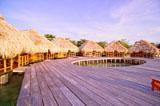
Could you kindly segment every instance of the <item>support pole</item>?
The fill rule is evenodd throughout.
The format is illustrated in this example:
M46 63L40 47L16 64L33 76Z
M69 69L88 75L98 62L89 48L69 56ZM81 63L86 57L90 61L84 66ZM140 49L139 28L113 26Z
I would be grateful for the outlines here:
M18 54L18 67L20 67L20 61L21 63L20 58L20 54Z
M4 72L8 71L7 70L6 59L5 57L3 60L4 65L3 63L4 67Z
M11 57L10 62L10 69L12 72L13 68L13 59Z

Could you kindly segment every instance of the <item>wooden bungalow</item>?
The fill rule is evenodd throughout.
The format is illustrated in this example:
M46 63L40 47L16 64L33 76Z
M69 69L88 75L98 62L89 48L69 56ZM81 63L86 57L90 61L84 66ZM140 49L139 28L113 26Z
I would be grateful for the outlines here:
M63 38L56 38L52 40L53 44L54 44L61 49L61 51L57 53L56 57L59 58L69 57L76 56L76 55L79 51L79 48L72 43L70 41Z
M0 71L3 72L9 71L15 68L29 64L29 58L26 54L33 52L36 49L34 44L27 36L23 35L20 31L15 28L10 24L6 22L2 16L0 16Z
M80 49L80 55L85 56L92 57L93 56L98 57L102 56L102 54L104 51L104 49L99 45L95 42L93 41L88 41L90 40L87 41L79 47Z
M30 54L30 62L32 63L40 61L43 61L45 59L53 59L54 57L54 53L58 51L58 48L48 40L42 35L36 31L32 29L33 30L26 30L20 31L29 37L34 43L37 49L37 52L33 54Z
M158 54L159 56L159 49L157 48L149 42L145 40L141 40L136 42L135 43L129 50L129 53L131 57L139 57L152 58L157 56Z
M105 49L105 53L107 57L123 57L127 54L128 50L127 48L122 45L119 41L114 41L110 43L103 49Z

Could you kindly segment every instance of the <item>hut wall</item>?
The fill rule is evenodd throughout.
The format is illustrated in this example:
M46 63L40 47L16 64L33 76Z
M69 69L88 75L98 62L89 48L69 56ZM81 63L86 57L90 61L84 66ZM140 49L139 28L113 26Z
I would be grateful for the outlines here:
M102 53L100 52L81 52L81 54L80 52L81 56L92 57L101 57L102 55Z
M72 57L76 56L77 53L75 52L68 52L67 55L67 57Z
M93 53L91 52L81 52L81 56L92 57L93 55Z
M106 56L109 57L124 57L125 55L125 53L121 52L106 52Z
M138 57L151 58L155 57L155 55L151 53L137 52L139 53L132 52L134 53L130 53L130 56L133 57Z
M67 57L67 53L65 52L57 52L59 53L55 53L54 57L57 59L62 58L63 58Z
M48 59L54 59L55 58L55 54L53 53L49 54L48 55Z

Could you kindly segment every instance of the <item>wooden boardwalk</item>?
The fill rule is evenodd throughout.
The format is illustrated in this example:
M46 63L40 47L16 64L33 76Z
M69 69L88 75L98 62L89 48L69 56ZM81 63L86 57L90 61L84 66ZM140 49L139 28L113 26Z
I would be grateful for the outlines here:
M107 68L103 67L104 68L92 67L85 67L77 66L70 63L74 60L78 60L80 58L68 58L70 59L50 60L39 63L32 64L26 71L25 74L19 97L18 96L17 106L76 106L111 106L109 105L116 106L160 106L160 92L154 91L156 92L151 92L151 77L160 77L160 60L156 60L144 59L148 62L146 64L134 66L124 67L118 67L114 68L114 67Z

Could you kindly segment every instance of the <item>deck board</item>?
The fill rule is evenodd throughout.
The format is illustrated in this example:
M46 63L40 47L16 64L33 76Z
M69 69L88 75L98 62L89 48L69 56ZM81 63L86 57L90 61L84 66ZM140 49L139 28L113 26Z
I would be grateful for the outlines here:
M69 59L49 60L42 62L36 63L27 68L24 77L23 82L16 106L29 106L27 105L33 106L37 105L38 106L86 106L84 105L91 106L112 106L110 105L122 106L126 105L133 106L160 106L160 93L151 91L151 78L155 76L158 77L160 76L159 66L160 68L160 61L158 60L144 59L148 62L146 64L134 66L126 67L107 68L103 67L104 68L90 67L82 67L71 64L72 61L82 59L87 59L85 58L67 58Z

